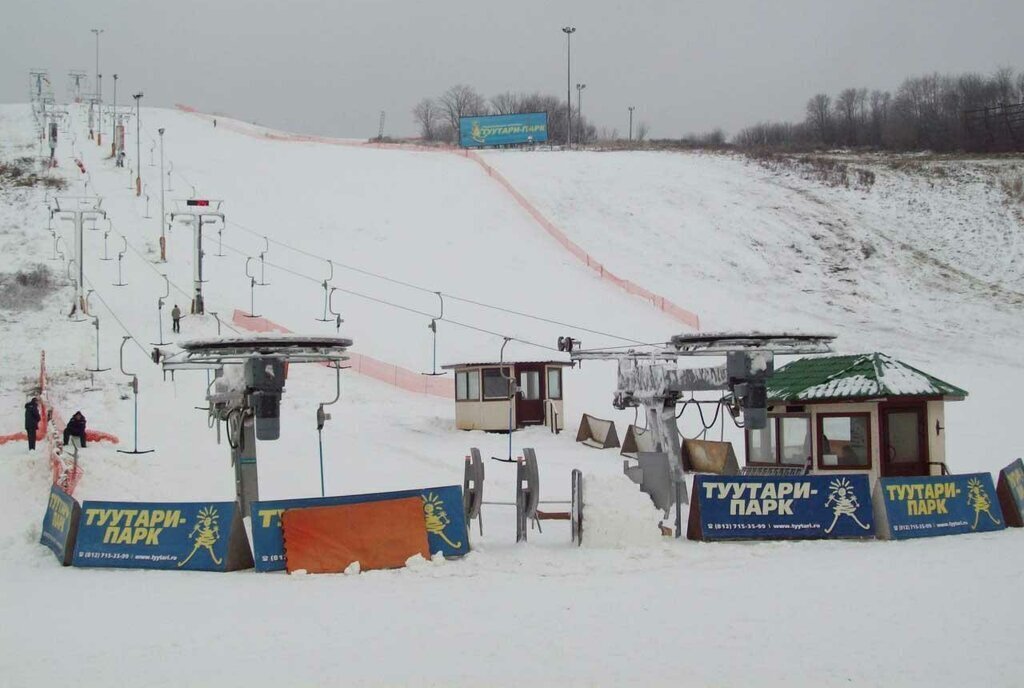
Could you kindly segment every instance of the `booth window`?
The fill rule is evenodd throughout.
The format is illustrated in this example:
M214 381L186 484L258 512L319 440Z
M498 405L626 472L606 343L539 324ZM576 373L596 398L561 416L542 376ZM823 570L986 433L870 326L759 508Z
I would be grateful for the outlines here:
M562 369L558 367L549 367L547 370L547 398L553 400L562 400Z
M769 417L765 429L747 431L747 464L786 465L802 466L806 464L811 452L810 442L811 432L809 415L778 415Z
M456 401L478 401L480 389L480 370L456 371Z
M539 381L540 377L539 371L522 371L520 374L520 391L524 400L536 400L540 399Z
M819 414L817 426L818 436L818 467L822 469L871 468L870 419L870 413L852 413L850 414Z
M483 393L484 400L505 400L509 399L509 380L506 378L512 376L508 368L499 370L498 368L484 368L482 371Z

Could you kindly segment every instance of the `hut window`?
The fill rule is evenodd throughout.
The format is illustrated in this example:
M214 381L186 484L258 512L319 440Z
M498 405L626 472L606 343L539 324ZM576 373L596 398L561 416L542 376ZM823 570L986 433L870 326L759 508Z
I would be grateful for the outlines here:
M811 435L810 418L806 415L774 415L769 417L765 429L747 431L747 461L754 464L793 465L802 466L806 464L811 454Z
M483 396L484 400L507 400L509 397L509 386L507 378L512 376L508 368L503 369L493 368L482 368Z
M547 398L553 400L562 400L562 372L561 368L555 367L547 368Z
M539 371L522 371L520 374L520 390L525 400L535 400L540 399L539 378Z
M478 401L480 388L480 370L469 370L456 372L456 401Z
M870 427L870 413L858 413L856 414L818 414L818 467L826 469L831 468L871 468Z

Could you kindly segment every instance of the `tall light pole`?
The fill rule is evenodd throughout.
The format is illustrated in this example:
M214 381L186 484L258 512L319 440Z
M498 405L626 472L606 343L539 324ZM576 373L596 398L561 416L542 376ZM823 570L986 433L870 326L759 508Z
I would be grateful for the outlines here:
M576 83L577 97L577 105L578 129L578 134L577 138L578 142L584 142L585 137L583 132L582 121L581 94L582 90L586 88L586 84Z
M165 129L161 127L157 130L160 137L160 228L161 232L160 241L160 250L161 262L166 262L166 257L165 219L164 182L164 176L163 172L164 166L164 155L163 136Z
M101 93L102 93L99 69L99 40L100 36L104 31L104 29L94 29L96 28L90 30L96 36L95 63L96 89L97 97L100 103L102 102ZM100 130L100 126L97 126L97 132ZM99 134L97 133L97 137L99 140Z
M633 106L628 106L629 116L629 141L632 142L633 136L632 134L633 130L633 114L635 107Z
M116 147L117 139L116 141L117 117L117 86L118 76L115 72L113 75L113 116L112 135L111 139L112 145L112 157L116 157Z
M140 103L144 93L140 92L132 96L136 102L137 142L137 146L136 169L137 173L136 180L136 195L141 197L141 165L140 142Z
M576 27L566 26L561 29L567 35L567 140L567 150L571 149L571 55L571 35L576 31Z

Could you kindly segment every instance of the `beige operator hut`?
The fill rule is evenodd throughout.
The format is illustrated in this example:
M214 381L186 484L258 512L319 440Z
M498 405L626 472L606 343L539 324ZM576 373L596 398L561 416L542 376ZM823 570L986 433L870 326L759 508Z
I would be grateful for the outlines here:
M563 400L563 369L573 364L560 361L465 363L447 365L442 368L455 371L456 427L465 430L505 431L536 425L544 425L560 430L564 428ZM519 392L510 396L509 381L514 379Z
M811 473L824 474L834 471L870 474L872 481L877 477L942 475L946 472L944 403L963 400L967 392L886 355L875 353L859 355L802 358L777 369L767 385L769 419L765 429L745 431L747 472L808 469Z

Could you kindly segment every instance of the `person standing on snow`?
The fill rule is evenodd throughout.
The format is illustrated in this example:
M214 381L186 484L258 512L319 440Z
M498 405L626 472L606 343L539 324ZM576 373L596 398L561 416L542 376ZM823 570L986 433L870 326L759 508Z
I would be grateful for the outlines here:
M25 405L25 426L28 442L28 446L30 451L35 449L37 430L41 416L38 402L38 398L34 397Z
M63 445L67 445L69 438L74 436L79 438L79 444L81 448L86 448L86 419L80 411L76 411L67 424L63 433Z
M172 323L172 331L176 333L180 333L180 325L181 311L178 305L176 303L171 311Z

